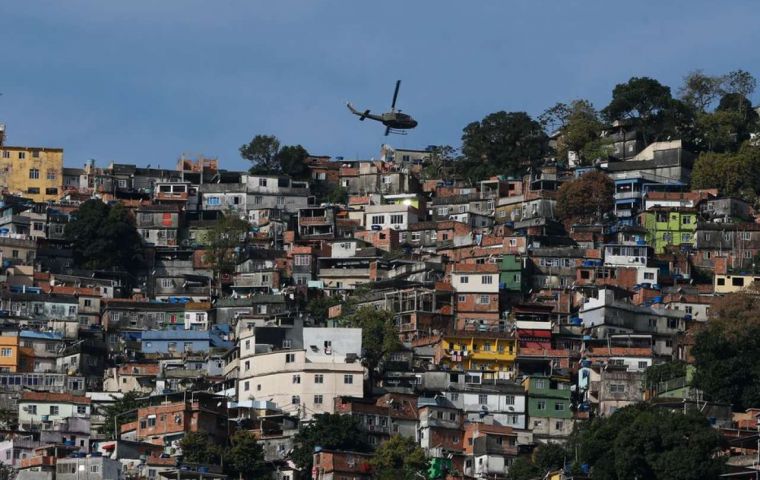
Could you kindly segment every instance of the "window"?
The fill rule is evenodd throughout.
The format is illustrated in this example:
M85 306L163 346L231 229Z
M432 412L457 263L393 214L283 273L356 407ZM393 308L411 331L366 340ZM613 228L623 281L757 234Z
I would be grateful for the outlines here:
M480 295L479 299L479 303L485 305L489 304L490 302L490 296L488 295Z
M544 411L542 410L546 410L546 401L544 400L538 400L536 406L537 410Z
M515 399L514 395L506 395L505 398L505 404L508 405L514 405L515 403Z
M35 405L30 405L26 408L28 408L28 412L33 415L36 415L37 413L37 406Z
M295 354L293 353L287 353L285 359L286 363L294 363L295 361Z
M486 284L486 285L494 283L493 282L493 277L489 275L485 275L481 277L481 280L482 284Z
M300 396L296 395L293 395L291 399L291 403L294 405L299 405L300 403Z
M625 393L625 384L610 384L610 393Z
M98 473L99 471L99 465L90 465L90 473Z
M686 225L691 224L691 222L692 218L689 216L683 216L681 220L682 222L682 224Z
M5 149L2 153L2 157L8 159L6 158L10 158L10 152L6 150Z
M247 381L245 382L244 383L244 391L249 391L250 387L250 383L251 382Z
M555 430L563 430L564 426L564 422L562 421L556 421L555 424Z
M555 403L554 407L555 411L565 411L565 404L563 403Z
M245 361L244 366L244 370L246 371L250 370L250 361Z
M681 241L682 243L686 243L690 242L691 238L691 235L688 233L682 233L681 236Z
M462 275L460 278L460 283L465 284L469 283L469 277L466 275Z
M323 384L324 382L324 378L323 374L315 374L314 379L314 383L317 384Z
M648 367L648 363L645 361L639 361L638 364L638 368L641 369L645 369Z
M488 395L486 394L479 394L478 398L478 402L479 404L484 405L488 403Z
M319 405L323 404L323 395L315 395L314 398L314 404Z
M26 152L20 152L18 153L18 157L21 161L21 159L25 159L26 157Z
M741 235L742 240L751 240L751 232L747 231L743 231Z
M259 178L259 186L264 187L268 186L267 185L267 179L265 178Z
M261 205L263 202L263 197L261 196L256 196L254 199L254 204L257 205Z
M301 383L301 379L300 375L293 375L292 378L292 383L295 384L299 384Z
M484 352L490 352L491 350L491 343L489 342L484 342L482 345L482 347Z
M345 374L347 375L344 375L344 384L353 384L353 375L349 374Z
M385 216L383 215L373 215L372 217L372 221L371 223L376 225L381 224L383 224L385 220Z
M218 197L212 196L214 197L207 197L207 202L206 200L207 205L220 205L220 198Z
M37 187L30 187L27 189L27 193L32 194L38 194L40 193L40 189Z
M539 389L544 389L547 387L545 379L534 379L533 384L534 388Z
M39 169L30 169L29 172L29 178L32 179L39 179L40 175Z
M7 357L13 356L12 355L12 349L10 348L4 348L0 349L0 356Z
M306 266L310 265L310 256L306 255L299 255L295 256L295 265L300 266Z
M399 214L392 214L390 217L390 223L393 224L402 224L403 222L403 215Z
M162 278L160 282L162 288L172 288L174 285L173 280L170 278Z
M57 176L56 170L54 169L48 169L46 173L46 176L47 180L55 180Z
M60 406L51 405L50 408L50 415L59 415L60 410L59 407Z
M644 272L644 279L647 280L654 280L654 272Z

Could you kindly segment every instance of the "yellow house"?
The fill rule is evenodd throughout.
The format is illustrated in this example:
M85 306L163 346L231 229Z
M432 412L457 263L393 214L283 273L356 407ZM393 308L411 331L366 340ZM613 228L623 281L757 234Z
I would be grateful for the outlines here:
M444 336L439 347L438 363L452 370L479 370L502 371L513 371L517 353L517 345L513 335L501 332L462 332Z
M58 200L62 192L63 180L63 149L57 148L0 146L0 190L26 197L36 202L45 202L51 200Z
M0 336L0 372L5 372L14 373L18 371L19 367L18 363L19 359L19 336Z

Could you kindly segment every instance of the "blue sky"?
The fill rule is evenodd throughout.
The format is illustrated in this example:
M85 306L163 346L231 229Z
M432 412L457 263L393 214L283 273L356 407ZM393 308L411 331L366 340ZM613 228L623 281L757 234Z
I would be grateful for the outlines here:
M756 1L635 1L619 7L616 2L585 0L402 1L235 0L25 1L0 2L0 50L2 58L0 121L7 124L9 144L64 147L67 166L79 166L93 157L101 166L111 161L172 168L181 152L219 157L223 169L246 168L236 149L257 133L276 134L284 144L302 144L313 154L367 158L376 156L385 139L381 125L359 121L345 110L345 100L383 112L389 105L395 80L403 80L398 106L421 122L410 135L388 137L394 146L412 148L435 144L459 145L463 126L496 110L523 110L535 116L556 102L588 97L600 108L607 104L613 86L633 76L652 76L676 89L685 73L698 68L717 75L740 67L760 77L760 38Z

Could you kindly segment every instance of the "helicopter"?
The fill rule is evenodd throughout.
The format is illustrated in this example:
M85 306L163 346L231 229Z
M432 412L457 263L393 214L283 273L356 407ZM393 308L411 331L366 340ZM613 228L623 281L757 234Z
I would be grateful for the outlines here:
M363 121L367 118L380 122L386 126L385 137L391 133L405 135L405 130L415 128L418 122L409 115L403 113L399 110L397 111L395 107L399 91L401 80L397 80L391 107L391 111L378 115L370 114L370 110L360 111L354 108L349 101L347 104L348 109L354 114L360 117L359 121Z

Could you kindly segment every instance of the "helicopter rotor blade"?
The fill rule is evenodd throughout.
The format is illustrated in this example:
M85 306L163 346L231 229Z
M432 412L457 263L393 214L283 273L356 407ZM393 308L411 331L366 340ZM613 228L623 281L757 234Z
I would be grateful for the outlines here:
M401 80L397 80L395 89L392 102L391 109L393 111L394 111L400 86Z
M388 136L391 130L391 128L390 127L386 127L385 134L383 135Z
M364 121L367 117L367 114L368 116L370 112L369 108L362 113L360 117L360 121Z

